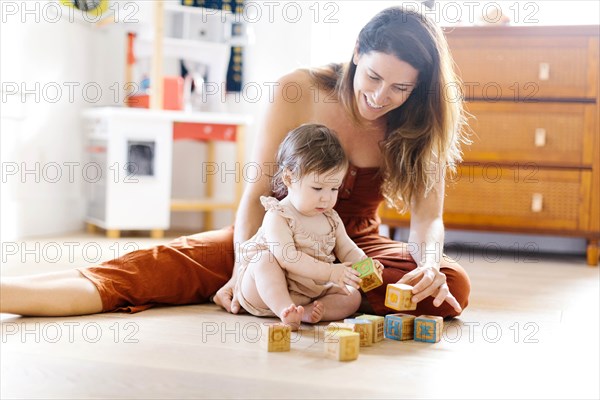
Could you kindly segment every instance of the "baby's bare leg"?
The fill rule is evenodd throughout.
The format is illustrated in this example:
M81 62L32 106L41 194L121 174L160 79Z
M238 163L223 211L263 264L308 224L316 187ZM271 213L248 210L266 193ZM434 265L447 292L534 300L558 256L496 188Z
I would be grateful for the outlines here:
M0 312L16 314L27 316L66 316L92 314L102 312L102 304L100 295L93 283L83 276L76 270L68 270L53 273L20 277L3 277L0 283Z
M335 287L328 290L325 295L318 299L318 302L322 303L324 309L321 320L324 321L337 321L349 317L357 311L361 303L361 296L358 290L349 286L346 286L350 292L350 295L345 294L339 288ZM308 311L309 306L306 306Z
M241 290L245 299L254 306L258 308L268 308L280 318L283 322L292 326L292 329L297 329L301 322L304 310L302 306L296 306L293 301L288 291L286 278L282 269L276 261L269 260L268 257L262 257L261 259L250 264L241 282Z

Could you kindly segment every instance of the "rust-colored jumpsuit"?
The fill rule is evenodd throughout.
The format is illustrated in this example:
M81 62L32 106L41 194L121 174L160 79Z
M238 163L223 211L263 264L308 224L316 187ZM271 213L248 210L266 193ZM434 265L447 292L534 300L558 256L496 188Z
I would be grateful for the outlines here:
M117 259L105 262L97 266L78 269L81 273L95 284L101 296L104 311L124 311L137 312L158 305L175 305L204 303L231 278L234 262L233 226L223 229L178 238L171 243L129 253ZM341 188L335 208L344 222L348 234L366 254L379 260L385 267L383 275L384 285L365 294L375 313L383 315L397 311L384 307L386 283L396 283L404 274L416 268L416 264L408 252L406 244L391 240L378 234L379 221L376 210L382 199L380 188L382 181L377 168L359 168L350 166ZM469 278L463 268L445 256L441 263L441 270L445 273L450 290L463 308L467 307L470 288ZM409 312L417 315L426 314L448 317L458 315L445 301L440 307L433 307L433 296L419 302L417 310Z

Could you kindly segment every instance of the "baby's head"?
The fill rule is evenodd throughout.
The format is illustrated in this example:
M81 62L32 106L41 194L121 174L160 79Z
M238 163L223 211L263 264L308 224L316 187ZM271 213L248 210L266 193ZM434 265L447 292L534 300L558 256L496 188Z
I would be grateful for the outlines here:
M344 173L348 167L349 162L337 136L332 130L323 125L315 124L304 124L289 132L279 147L276 160L278 169L272 181L274 195L278 197L286 196L289 185L295 181L299 181L311 174L325 180L333 174Z

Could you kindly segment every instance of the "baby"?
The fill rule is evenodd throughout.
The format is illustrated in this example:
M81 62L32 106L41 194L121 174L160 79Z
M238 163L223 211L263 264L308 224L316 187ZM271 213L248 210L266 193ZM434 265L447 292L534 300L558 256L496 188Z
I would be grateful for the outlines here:
M358 290L361 279L351 265L367 257L363 251L350 239L338 214L333 209L349 163L336 135L324 125L306 124L291 131L280 145L277 156L278 171L272 178L274 195L284 198L280 201L273 197L260 197L266 212L262 225L254 236L241 246L239 274L235 290L237 299L245 310L256 316L276 316L296 330L302 322L313 323L339 320L354 314L360 306L361 296ZM382 272L384 266L375 260L376 267Z

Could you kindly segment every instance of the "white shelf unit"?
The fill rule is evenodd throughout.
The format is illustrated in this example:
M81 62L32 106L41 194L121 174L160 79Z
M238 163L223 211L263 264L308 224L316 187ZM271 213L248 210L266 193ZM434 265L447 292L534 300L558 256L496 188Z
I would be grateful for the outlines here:
M240 15L226 11L180 5L177 0L161 1L153 1L154 24L152 34L147 31L135 39L134 53L138 59L151 59L151 79L152 85L151 108L162 109L162 87L163 63L165 58L180 59L193 62L206 64L208 70L206 76L208 92L206 108L210 111L219 112L224 110L224 94L231 48L235 46L244 46L248 44L248 37L243 19ZM165 32L165 17L179 18L171 32ZM232 27L235 22L241 24L244 33L240 36L232 36ZM128 70L127 75L132 76L132 72ZM178 32L172 32L176 28Z
M206 176L206 199L171 199L173 146L177 124L185 123L197 126L197 140L206 141L211 149L215 142L223 139L236 142L236 163L244 164L244 128L252 121L248 116L227 113L189 112L118 107L99 107L84 111L85 147L90 176L86 188L88 202L86 221L91 232L96 226L105 229L108 237L119 237L121 231L138 230L150 230L152 237L162 237L164 231L170 228L170 211L206 212L204 229L208 230L213 228L212 212L216 210L236 210L243 188L243 179L236 179L234 199L228 200L216 199L215 178L211 175ZM229 135L219 135L219 127L227 127ZM214 162L214 151L209 151L207 162ZM127 163L133 163L133 169L139 173L133 172Z
M152 237L161 237L170 224L170 212L172 149L172 124L168 119L152 117L148 110L104 107L90 109L84 112L85 154L88 168L91 172L86 182L87 201L86 220L88 231L94 231L95 226L104 229L109 237L115 238L120 236L120 230L150 230Z
M150 109L103 107L90 109L83 114L86 124L86 153L90 161L99 164L103 177L109 177L112 170L120 167L120 172L126 175L125 165L135 151L145 151L152 154L152 175L136 176L136 184L108 179L88 185L88 206L86 221L91 232L96 226L105 229L108 237L118 237L123 230L150 230L153 237L161 237L170 226L170 211L205 212L204 230L213 229L213 211L226 209L235 210L241 197L244 180L236 180L234 199L230 200L215 199L216 190L214 178L207 177L205 193L207 197L202 199L171 199L173 140L178 127L182 122L195 125L189 138L206 142L208 147L207 162L213 162L215 157L215 142L224 138L218 134L206 134L207 131L230 130L232 136L224 140L236 141L236 164L244 165L244 129L251 121L247 116L217 112L205 112L163 111L163 58L186 59L197 62L210 62L211 67L208 72L208 82L223 82L219 90L225 90L225 86L230 50L235 41L207 41L182 33L181 37L165 36L164 17L169 14L183 15L184 20L196 16L232 20L236 14L179 5L171 1L152 1L153 21L152 30L140 29L134 43L134 53L137 59L151 59L151 80ZM133 67L129 64L125 75L128 82L132 81Z
M247 25L243 23L245 18L241 15L229 11L210 9L199 7L186 6L170 1L165 1L164 10L165 15L180 16L182 21L181 28L182 30L181 39L191 39L191 35L193 19L200 18L203 22L210 26L220 25L223 28L216 30L220 37L220 41L226 43L231 46L244 46L248 44ZM233 24L238 24L242 30L243 34L235 37L232 33L232 28Z

